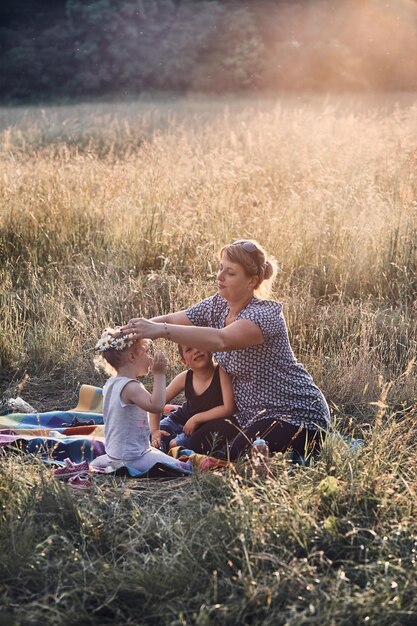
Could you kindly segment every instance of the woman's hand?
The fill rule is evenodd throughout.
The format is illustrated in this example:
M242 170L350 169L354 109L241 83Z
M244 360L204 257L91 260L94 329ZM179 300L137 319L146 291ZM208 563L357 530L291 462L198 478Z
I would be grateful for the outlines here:
M163 324L151 321L144 318L133 318L125 325L121 327L120 332L125 335L131 335L135 339L156 339L163 336Z
M156 352L154 356L152 365L151 369L153 374L156 374L161 373L165 375L168 364L168 360L164 353L162 352Z

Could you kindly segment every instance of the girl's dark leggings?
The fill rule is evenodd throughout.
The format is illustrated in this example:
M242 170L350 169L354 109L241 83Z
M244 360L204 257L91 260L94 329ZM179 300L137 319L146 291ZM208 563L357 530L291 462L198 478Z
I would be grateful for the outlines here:
M233 418L225 419L214 420L203 425L193 433L188 447L198 453L211 454L223 451L227 457L234 461L241 455L248 451L254 439L258 437L265 439L271 452L283 452L290 448L303 458L319 451L326 432L317 430L309 430L295 426L284 421L270 418L258 420L245 430L240 429L237 423Z

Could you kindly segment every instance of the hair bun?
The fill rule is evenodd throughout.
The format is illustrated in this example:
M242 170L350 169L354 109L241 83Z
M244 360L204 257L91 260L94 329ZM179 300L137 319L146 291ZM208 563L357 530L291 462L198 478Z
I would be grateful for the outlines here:
M267 280L273 276L274 270L274 269L270 261L268 259L265 263L264 278Z

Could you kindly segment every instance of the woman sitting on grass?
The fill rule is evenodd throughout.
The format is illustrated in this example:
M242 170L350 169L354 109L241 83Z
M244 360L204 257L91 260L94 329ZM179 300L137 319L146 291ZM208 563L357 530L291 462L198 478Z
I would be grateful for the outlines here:
M218 293L185 310L156 317L150 320L134 318L121 328L122 333L129 333L138 338L163 338L213 353L218 364L231 376L237 411L235 416L239 425L239 432L234 424L215 420L203 425L192 435L189 445L194 451L207 453L211 451L213 436L217 436L218 446L228 440L231 444L228 453L233 460L243 453L257 436L264 438L272 452L292 449L302 456L320 447L322 435L328 429L330 421L329 410L325 398L303 366L296 361L290 345L281 303L259 297L262 286L262 295L269 294L276 269L276 261L268 260L262 247L254 240L239 240L221 249L217 281Z
M121 467L132 468L144 473L149 471L155 464L160 463L182 472L191 472L191 464L178 461L149 445L150 433L147 411L160 414L165 404L166 377L167 359L162 352L156 353L153 360L149 353L151 342L145 339L136 339L130 336L115 338L118 330L106 329L96 346L96 350L115 373L106 383L103 390L103 412L106 453L93 460L91 466L115 470ZM150 367L154 378L154 386L151 394L136 378L148 374ZM159 414L153 417L158 423L150 425L153 431L159 427Z

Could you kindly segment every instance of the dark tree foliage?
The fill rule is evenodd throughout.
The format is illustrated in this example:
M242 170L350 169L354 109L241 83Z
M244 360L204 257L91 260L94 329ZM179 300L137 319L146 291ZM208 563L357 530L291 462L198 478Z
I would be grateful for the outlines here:
M3 0L0 4L0 27L9 27L17 30L22 26L35 23L46 22L53 23L65 17L66 5L66 0Z
M213 92L296 89L412 89L417 87L417 70L413 61L417 54L417 11L391 9L389 4L371 0L268 0L79 0L2 0L0 8L0 97L4 101L112 95L132 95L151 90L178 92L196 91Z

